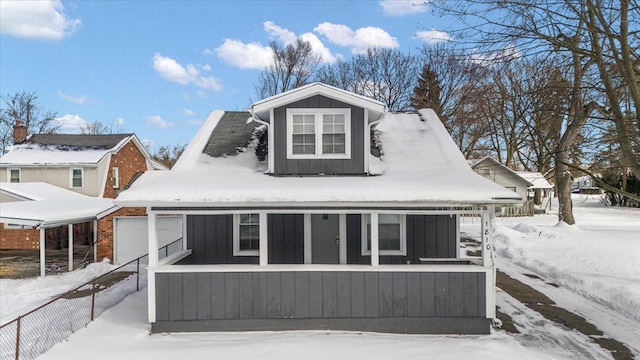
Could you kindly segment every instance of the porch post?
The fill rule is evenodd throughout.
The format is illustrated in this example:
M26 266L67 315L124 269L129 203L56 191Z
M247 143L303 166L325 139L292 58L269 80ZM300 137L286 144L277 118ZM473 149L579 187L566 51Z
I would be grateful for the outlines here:
M39 238L40 246L39 252L40 254L40 276L43 277L45 276L45 230L44 228L40 228L40 240Z
M370 231L371 247L370 251L371 257L371 266L379 266L379 244L378 213L374 212L370 214L371 225L370 223Z
M148 301L148 314L149 322L155 322L156 318L156 307L155 270L158 265L158 241L156 225L157 214L151 211L150 208L147 208L148 228L148 275L147 279Z
M312 222L310 213L305 213L304 216L304 264L312 264Z
M187 250L187 215L185 214L183 214L182 219L182 250L185 251Z
M72 271L73 269L73 240L74 236L73 231L73 224L68 224L68 271Z
M268 265L268 217L266 212L260 212L259 215L259 265L264 266Z
M347 264L347 231L346 218L346 214L339 214L339 258L340 264Z
M494 207L489 207L482 210L481 217L481 231L482 261L483 265L487 270L485 280L486 278L486 317L488 318L495 319L496 315L496 302L495 298L496 294L496 270L493 258L492 229Z

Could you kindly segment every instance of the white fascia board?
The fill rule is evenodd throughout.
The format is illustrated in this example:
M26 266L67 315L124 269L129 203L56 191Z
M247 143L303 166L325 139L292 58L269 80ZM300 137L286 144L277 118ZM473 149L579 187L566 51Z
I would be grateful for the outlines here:
M316 95L324 95L355 106L381 113L385 113L385 106L381 103L375 100L327 85L319 83L313 83L263 100L253 104L250 110L255 113L260 113L306 98Z
M227 203L215 202L192 202L186 201L182 202L164 201L146 201L142 200L122 201L115 199L114 203L121 207L185 208L237 208L245 211L254 208L272 208L274 212L284 207L289 208L295 207L301 211L311 208L321 208L325 212L331 210L338 212L344 212L345 207L356 211L360 208L365 209L378 208L382 209L387 208L410 210L418 208L433 208L439 212L451 212L448 208L456 208L465 207L474 209L478 212L480 208L487 206L521 204L523 200L519 197L511 199L499 199L492 201L468 202L470 201L458 202L365 202L315 202L311 201L299 202L231 202Z

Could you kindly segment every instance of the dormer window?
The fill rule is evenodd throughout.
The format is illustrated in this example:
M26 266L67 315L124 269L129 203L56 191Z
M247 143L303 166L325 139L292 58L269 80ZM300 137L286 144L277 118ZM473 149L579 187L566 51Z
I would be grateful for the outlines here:
M311 159L316 158L339 159L350 159L350 139L351 109L342 109L320 108L318 109L292 108L287 110L287 159Z

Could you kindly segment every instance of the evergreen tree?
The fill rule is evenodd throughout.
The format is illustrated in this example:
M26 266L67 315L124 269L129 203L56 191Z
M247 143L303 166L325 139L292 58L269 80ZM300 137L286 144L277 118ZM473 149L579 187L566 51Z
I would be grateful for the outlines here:
M416 85L413 90L413 95L411 98L411 106L415 109L430 108L434 110L436 114L441 115L440 97L442 90L438 74L432 70L429 64L425 64L422 69L421 75L419 77Z

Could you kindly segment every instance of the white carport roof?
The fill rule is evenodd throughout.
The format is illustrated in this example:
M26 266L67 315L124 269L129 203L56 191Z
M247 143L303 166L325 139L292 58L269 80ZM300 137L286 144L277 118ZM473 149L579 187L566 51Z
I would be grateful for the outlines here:
M61 197L32 201L20 201L3 203L0 209L0 222L13 224L33 226L41 228L55 227L63 225L83 222L93 220L98 218L100 214L117 209L112 199L99 198L80 195L75 193L67 197Z

